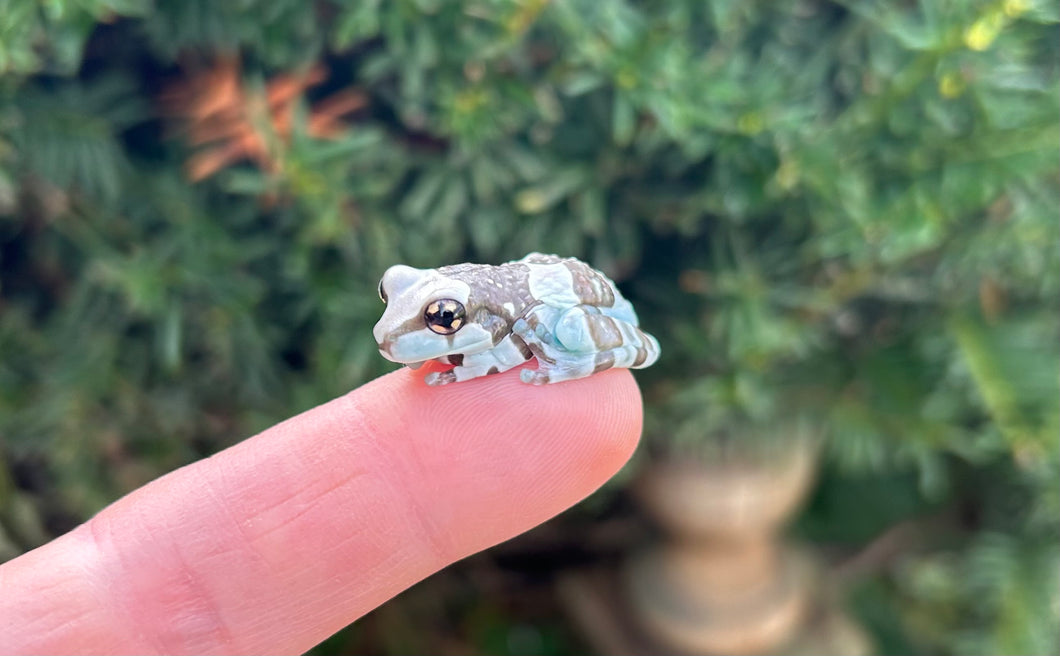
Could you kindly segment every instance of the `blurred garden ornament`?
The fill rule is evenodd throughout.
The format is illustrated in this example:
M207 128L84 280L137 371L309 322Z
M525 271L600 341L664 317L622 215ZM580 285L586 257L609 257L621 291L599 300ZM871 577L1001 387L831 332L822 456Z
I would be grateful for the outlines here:
M599 647L611 653L635 654L662 653L741 655L839 653L851 656L869 653L868 641L860 629L827 603L823 571L809 553L779 540L777 533L797 509L813 480L817 451L807 441L795 441L768 456L724 455L712 461L673 457L649 465L634 488L645 511L665 530L665 540L630 558L609 593L591 592L601 579L568 579L563 595Z
M187 140L198 151L187 160L187 175L194 181L202 180L244 159L251 161L263 171L276 172L283 169L282 144L290 140L295 126L295 112L307 89L326 80L326 70L319 64L301 72L279 75L266 82L262 93L248 87L242 78L240 63L234 58L223 58L210 68L190 75L188 79L170 89L161 99L167 114L187 122ZM308 136L319 139L335 139L348 127L341 118L367 105L366 97L359 90L345 89L315 104L308 112L305 129Z

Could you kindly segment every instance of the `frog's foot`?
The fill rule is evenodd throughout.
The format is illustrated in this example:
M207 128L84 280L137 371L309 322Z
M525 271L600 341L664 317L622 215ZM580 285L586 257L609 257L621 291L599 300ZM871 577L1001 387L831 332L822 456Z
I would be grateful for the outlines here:
M440 372L434 372L424 377L426 384L430 386L437 386L474 379L479 377L497 374L510 368L495 362L491 363L480 363L470 365L456 366L451 370Z
M556 360L554 354L560 349L555 345L555 341L550 332L541 328L541 332L545 334L544 340L539 336L537 331L532 330L519 333L513 328L513 333L511 340L521 351L524 361L535 356L540 363L554 364Z
M599 353L568 354L559 362L552 364L539 361L538 370L523 369L520 373L521 382L534 385L540 385L555 383L587 377L595 373L615 366L615 355L611 350Z
M457 374L452 370L428 373L424 378L425 383L430 386L439 386L448 384L458 382Z
M491 349L470 355L450 355L447 360L456 365L449 371L431 373L424 378L428 385L435 386L464 381L480 377L492 375L506 371L528 360L532 355L532 350L518 337L507 336Z
M520 379L523 383L535 385L540 385L549 384L550 380L549 372L544 370L537 370L525 369L520 372Z

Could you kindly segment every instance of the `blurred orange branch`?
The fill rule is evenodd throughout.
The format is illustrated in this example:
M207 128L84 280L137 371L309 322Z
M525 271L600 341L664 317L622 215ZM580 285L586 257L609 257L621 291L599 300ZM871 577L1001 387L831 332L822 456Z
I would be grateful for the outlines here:
M249 159L264 171L275 172L283 169L283 153L277 152L273 140L278 138L282 144L288 142L294 128L294 112L306 90L326 79L326 70L318 64L301 73L279 75L266 82L264 95L248 90L242 80L240 63L234 57L218 60L212 68L190 74L187 79L168 90L160 99L165 115L185 121L187 128L187 142L200 149L187 160L186 171L193 181L202 180L243 159ZM348 126L341 118L366 106L367 100L360 90L346 89L323 100L310 110L306 128L309 136L321 139L336 139Z

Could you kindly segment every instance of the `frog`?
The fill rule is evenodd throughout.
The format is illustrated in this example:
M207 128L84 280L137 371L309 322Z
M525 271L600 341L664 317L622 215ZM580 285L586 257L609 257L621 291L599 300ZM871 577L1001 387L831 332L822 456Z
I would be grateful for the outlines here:
M611 279L578 259L534 252L518 260L498 265L466 263L421 270L401 263L385 270L377 290L386 308L372 332L383 358L417 369L429 360L452 366L449 370L431 372L423 378L428 386L440 386L502 373L536 357L538 368L520 370L520 381L536 386L578 379L613 368L641 369L654 364L661 353L657 339L641 329L632 304L624 298Z

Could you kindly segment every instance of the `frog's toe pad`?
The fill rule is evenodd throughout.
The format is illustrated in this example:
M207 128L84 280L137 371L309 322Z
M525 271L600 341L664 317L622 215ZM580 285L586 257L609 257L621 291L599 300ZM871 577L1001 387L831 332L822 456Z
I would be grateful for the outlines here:
M550 382L550 378L547 372L539 370L523 369L520 373L520 379L523 383L535 385L543 385Z
M451 370L447 371L435 372L426 375L424 378L425 383L429 386L439 386L457 382L456 374Z

